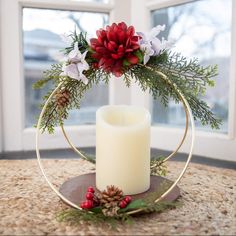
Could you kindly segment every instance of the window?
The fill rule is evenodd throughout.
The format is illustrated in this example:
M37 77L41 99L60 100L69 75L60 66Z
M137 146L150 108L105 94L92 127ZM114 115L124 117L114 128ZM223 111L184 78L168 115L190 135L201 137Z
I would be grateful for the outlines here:
M236 9L236 2L231 0L201 0L195 1L189 0L172 0L168 1L162 0L156 0L152 1L145 1L146 8L142 9L136 18L136 23L141 18L150 22L149 28L140 22L143 30L148 30L156 24L166 24L166 30L160 37L168 37L176 40L175 47L171 50L175 50L188 57L198 57L201 64L218 64L219 68L219 75L217 79L215 88L209 88L207 94L203 97L217 115L223 119L223 124L220 130L212 130L207 127L201 127L198 122L195 143L194 154L227 160L235 160L236 148L236 86L235 79L236 71L235 67L236 59L236 26L235 28L236 20L234 13ZM180 141L183 134L184 124L183 111L181 106L171 102L169 108L164 109L158 101L154 101L147 93L142 96L135 96L136 90L134 90L132 96L136 99L136 104L141 102L148 107L152 113L153 123L151 145L157 148L170 151L174 150ZM189 147L187 142L180 150L182 152L189 152Z
M236 152L236 55L236 16L231 12L236 12L236 1L230 0L167 0L74 0L62 1L40 0L0 0L0 28L1 32L0 49L0 77L2 105L0 119L3 124L0 128L3 142L2 151L35 150L35 129L31 126L34 124L39 111L37 107L42 96L42 91L32 90L31 86L34 81L42 77L42 71L59 59L58 49L64 47L59 34L74 30L77 23L77 31L81 27L87 31L92 36L97 28L102 27L107 23L123 21L135 26L137 31L147 31L155 24L166 24L167 31L165 35L177 40L174 50L179 51L189 57L199 57L202 63L219 65L219 74L216 86L204 97L218 115L223 118L224 123L219 133L210 131L206 128L196 131L196 142L194 154L227 160L235 160ZM126 88L122 80L113 77L108 86L100 84L88 93L82 102L82 108L78 111L72 111L67 122L66 130L68 135L75 145L79 147L95 146L95 108L104 104L129 104L148 107L152 113L153 119L151 147L170 151L175 149L183 133L183 114L180 107L172 102L166 111L146 93L142 93L138 85L132 84L130 89ZM40 148L45 149L68 148L60 129L56 129L54 135L41 135ZM188 145L184 145L180 152L188 152ZM96 100L93 95L96 89Z
M33 90L32 86L35 82L43 77L43 71L49 69L52 63L56 63L63 58L63 53L59 51L66 46L61 37L65 32L69 33L75 30L78 32L88 32L88 38L95 36L96 29L103 27L108 23L108 14L100 13L69 11L31 8L23 8L23 26L24 60L25 93L25 120L25 127L31 127L36 123L40 110L39 105L42 101L43 95L48 91L50 86L48 86L42 90ZM74 110L70 112L69 118L66 122L67 125L73 125L91 124L95 123L95 112L98 107L105 104L108 104L108 87L102 83L90 90L82 101L80 110ZM96 92L96 98L94 95Z
M75 30L73 29L88 31L90 37L94 36L96 28L103 27L110 19L111 10L115 17L114 5L113 2L107 1L95 0L91 2L85 1L55 1L45 0L41 1L27 0L1 0L0 16L1 44L1 75L0 77L2 85L0 89L3 94L2 108L3 126L3 139L4 143L3 148L4 151L35 150L35 128L31 125L35 124L36 119L39 112L38 106L42 96L48 88L41 91L36 91L31 88L32 84L38 79L42 78L42 72L59 59L61 54L57 51L65 46L59 35ZM109 103L113 99L110 87L101 83L88 92L82 102L80 111L72 111L66 124L67 133L76 146L93 146L95 143L95 129L94 125L95 117L95 110L98 106ZM52 136L45 134L41 140L40 145L41 149L68 148L60 129L56 127L55 132ZM96 90L96 100L94 94L94 90Z
M218 64L219 74L216 80L216 86L213 88L209 88L204 99L210 106L216 115L223 120L223 124L218 132L228 133L229 87L231 48L231 18L232 0L202 0L200 1L196 1L185 4L155 10L151 12L152 25L162 24L166 24L166 29L160 37L170 38L176 41L173 51L181 52L184 56L192 58L197 57L202 65ZM185 123L185 115L181 104L175 104L174 102L170 102L170 106L165 108L156 100L152 104L153 123L175 126L183 126ZM202 129L210 131L209 127L200 128ZM202 124L196 123L196 124L199 129Z

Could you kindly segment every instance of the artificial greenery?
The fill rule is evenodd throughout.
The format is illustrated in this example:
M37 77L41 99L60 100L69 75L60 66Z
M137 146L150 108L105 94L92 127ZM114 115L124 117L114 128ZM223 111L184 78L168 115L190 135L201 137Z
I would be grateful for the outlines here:
M107 224L114 227L120 222L128 223L132 223L137 215L148 213L160 213L168 209L171 209L182 206L179 201L172 202L166 201L161 201L156 203L155 200L161 196L170 186L174 182L167 180L165 180L156 191L145 195L142 199L138 199L134 200L124 208L119 210L117 215L111 217L105 216L102 212L102 207L96 207L89 210L66 209L58 213L57 217L58 221L68 221L75 224L79 224L83 221L89 222L95 224ZM137 211L135 214L129 214L135 211Z
M158 156L160 157L152 157L151 160L150 167L151 175L162 176L166 176L167 172L167 167L165 163L165 159L167 159L163 156Z
M67 89L71 95L70 104L62 108L61 106L60 109L55 101L55 95L48 104L42 119L40 126L43 133L46 129L50 133L54 133L54 128L59 125L63 125L65 120L68 118L68 114L71 109L79 109L80 107L81 100L84 96L85 92L91 88L94 84L98 84L101 80L108 84L109 75L105 73L101 70L96 70L92 69L86 72L87 77L89 78L89 82L85 85L83 82L65 77L60 76L62 65L60 64L55 64L51 66L51 69L44 72L44 77L42 80L38 80L32 88L39 89L43 88L49 81L52 81L54 85L54 88L48 92L46 96L43 97L44 101L46 101L52 93L55 88L60 84L60 89Z
M201 67L196 59L188 61L187 59L179 54L164 51L158 56L152 57L146 65L140 63L128 68L125 72L123 78L125 85L129 87L132 80L136 81L140 86L143 91L149 91L154 99L159 99L166 107L171 98L176 102L180 102L180 98L175 88L177 88L184 96L190 105L193 115L196 120L200 120L203 125L211 125L212 128L218 129L221 122L212 112L206 103L202 99L205 93L207 86L214 86L214 82L212 78L217 75L217 66ZM102 68L95 68L91 65L94 62L92 58L88 56L88 62L90 66L89 70L83 71L88 80L88 84L84 84L81 80L72 79L67 76L61 76L62 68L62 63L51 65L51 69L46 71L42 80L37 81L34 85L34 89L41 89L46 84L51 81L53 82L53 87L44 98L44 102L48 99L53 90L60 84L60 89L68 89L71 94L70 103L66 106L62 108L57 106L54 96L49 103L42 118L40 126L43 133L47 129L49 133L53 133L55 126L63 125L64 121L68 118L69 110L74 109L79 109L81 101L86 91L90 89L93 85L103 81L107 84L110 79L110 73L105 72ZM86 40L86 35L82 33L78 34L75 32L69 36L73 39L71 45L64 49L64 53L67 54L73 49L74 42L78 42L79 49L83 52L87 50L88 54L92 52ZM157 72L161 72L167 76L168 80L166 80Z
M79 210L71 208L66 210L65 210L58 213L56 218L60 222L66 221L71 223L74 224L81 224L83 221L92 223L93 224L103 224L101 225L108 224L106 225L111 226L114 228L116 227L118 223L127 223L129 224L134 222L135 218L135 216L130 215L125 212L123 212L118 215L113 217L109 217L102 214L102 212L97 209L95 209L99 212L93 212L86 210ZM140 199L141 200L136 200L132 202L134 207L135 204L135 209L139 209L139 207L140 207L144 208L142 214L147 213L161 213L168 209L173 209L182 205L178 202L167 202L151 203L147 205L144 201Z
M86 51L89 47L88 43L86 39L86 33L82 33L78 34L77 33L75 28L75 31L67 36L72 39L70 40L73 42L78 42L78 47L79 49L82 53ZM73 49L73 43L61 51L64 52L65 54L69 54Z
M189 104L195 120L200 120L203 125L210 125L214 129L218 129L221 122L221 120L215 117L207 104L201 99L205 94L207 86L213 87L215 83L213 79L211 79L217 75L217 65L205 67L201 66L196 59L189 61L178 53L172 53L164 51L158 58L154 57L145 65L139 64L135 66L128 72L139 84L143 91L149 90L155 100L158 98L166 107L171 97L177 104L181 100L174 86L182 93ZM157 72L161 72L167 76L168 80L163 79L161 75Z
M119 219L116 217L109 217L105 216L101 213L93 213L89 211L83 210L82 211L80 210L69 208L71 209L68 209L58 213L57 217L56 217L59 222L65 221L69 222L73 224L82 224L80 223L84 221L89 222L95 224L107 224L113 227L118 223ZM125 221L125 218L123 218L123 221L126 222L129 222L128 218L129 219L130 218L128 215L127 220L128 221Z

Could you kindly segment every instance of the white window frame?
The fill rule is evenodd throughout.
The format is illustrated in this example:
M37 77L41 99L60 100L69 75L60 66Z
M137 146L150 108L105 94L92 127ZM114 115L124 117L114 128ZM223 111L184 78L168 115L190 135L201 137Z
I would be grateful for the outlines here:
M22 39L22 7L29 7L50 9L73 10L106 13L110 15L110 22L123 20L129 23L130 21L129 7L131 0L110 1L108 4L65 0L1 0L2 5L0 11L0 19L2 40L1 43L1 68L3 103L3 136L4 142L3 151L10 151L33 150L35 147L35 128L24 128L24 112L25 108L24 97L24 85ZM83 125L81 126L67 126L66 130L69 136L75 145L82 147L91 146L95 145L95 125ZM109 86L109 104L113 104L130 103L130 92L124 85L121 80L111 79ZM60 128L55 128L55 134L51 135L43 134L41 139L40 145L42 149L69 148L63 137ZM125 10L120 6L128 6Z
M228 134L224 134L212 132L201 131L197 130L194 154L205 156L213 158L234 161L236 161L236 65L236 15L232 13L232 28L231 53L230 76L229 81L230 85L229 98ZM193 0L155 0L151 1L139 0L134 1L134 3L138 8L138 15L135 8L133 6L132 23L141 30L149 30L151 26L151 11L184 3L190 2ZM158 125L151 128L152 136L151 143L152 147L170 151L174 150L180 140L183 133L183 129L176 128ZM140 92L139 86L133 86L132 90L131 99L131 104L141 104L150 109L151 107L151 100L149 94ZM186 143L180 151L184 153L188 153L189 147ZM232 12L236 13L236 1L232 1Z

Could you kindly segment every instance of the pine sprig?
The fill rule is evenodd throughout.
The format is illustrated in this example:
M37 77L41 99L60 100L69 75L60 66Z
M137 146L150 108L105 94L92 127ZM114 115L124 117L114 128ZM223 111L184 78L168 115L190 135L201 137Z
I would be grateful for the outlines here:
M148 64L153 68L154 68L162 72L167 75L169 79L177 85L184 84L185 89L189 89L190 90L194 89L195 95L203 95L205 92L207 86L214 86L214 80L211 79L217 75L217 65L204 67L199 64L198 59L193 59L189 61L178 53L173 54L165 52L162 54L166 54L167 59L163 62L156 64L153 61Z
M155 99L159 98L164 105L167 106L169 101L170 97L179 102L179 98L173 87L169 85L167 81L163 80L162 76L157 73L156 73L155 69L150 68L143 65L138 65L129 70L131 75L139 85L143 91L149 91L153 98Z
M148 65L138 65L134 67L130 70L131 76L135 77L141 88L144 91L148 90L152 95L154 99L159 98L162 103L167 106L170 99L173 99L177 104L181 100L174 86L175 85L178 89L184 96L188 102L190 106L195 120L200 120L203 125L211 125L212 128L218 129L221 123L221 119L216 118L215 116L208 106L200 97L205 91L207 85L212 86L214 82L210 79L216 75L217 68L216 66L204 68L197 64L196 60L190 61L189 62L183 57L179 57L179 55L176 55L170 60L166 53L162 55L163 59L158 62L160 64L153 64L149 63ZM166 75L172 86L164 79L157 72L159 71ZM190 70L192 73L190 76ZM174 73L171 72L173 69ZM154 63L153 59L152 63Z
M60 74L62 70L62 65L60 64L52 64L50 69L45 71L44 71L43 75L43 79L37 81L37 82L33 84L33 88L36 89L40 89L44 87L47 83L51 81L55 84L58 84L60 81Z
M190 106L195 120L197 120L197 119L201 121L202 125L209 125L214 129L219 129L219 125L220 127L222 120L216 117L215 116L205 101L199 99L193 95L189 93L190 94L185 93L185 96L188 101Z
M86 39L86 33L82 32L78 33L77 32L76 30L67 36L70 38L71 38L71 45L67 47L63 50L61 51L63 52L67 55L68 54L73 50L75 42L79 43L78 44L78 47L79 49L82 53L86 51L89 47L88 43Z
M151 58L147 65L155 68L156 66L161 71L169 72L172 75L182 79L189 80L190 80L190 82L200 83L203 85L209 84L208 85L212 86L212 80L209 79L217 75L217 65L210 66L204 67L200 65L198 59L196 58L189 60L185 57L183 56L179 53L173 53L165 51L160 55L160 56Z

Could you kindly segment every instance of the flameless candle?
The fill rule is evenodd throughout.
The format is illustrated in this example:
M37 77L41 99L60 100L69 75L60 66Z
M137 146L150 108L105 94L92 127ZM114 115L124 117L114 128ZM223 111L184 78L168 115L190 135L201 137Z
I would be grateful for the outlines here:
M150 113L145 109L140 107L121 105L117 106L104 106L97 110L96 117L96 186L100 191L105 190L108 185L114 185L123 190L124 194L136 194L147 191L150 186Z

